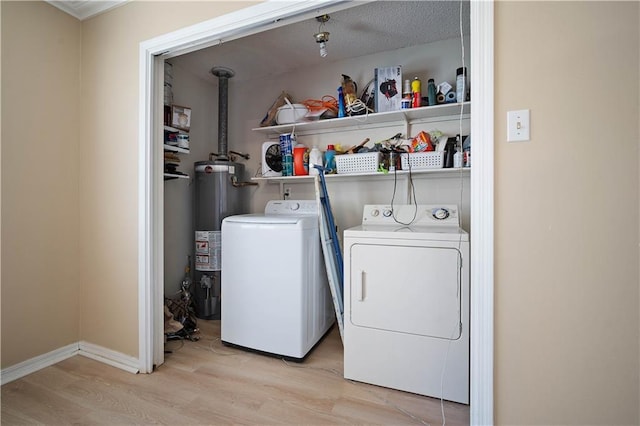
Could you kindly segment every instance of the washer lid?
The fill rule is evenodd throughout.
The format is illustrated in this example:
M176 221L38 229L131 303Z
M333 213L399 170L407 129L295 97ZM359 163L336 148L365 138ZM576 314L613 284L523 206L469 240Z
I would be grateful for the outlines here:
M457 241L461 241L465 242L469 240L468 232L457 226L413 226L391 225L360 225L344 231L344 237L394 239L417 240Z
M267 224L282 225L289 224L300 225L304 227L317 226L318 220L316 216L303 215L299 216L287 215L276 215L254 214L247 214L243 215L228 216L222 222L242 224Z

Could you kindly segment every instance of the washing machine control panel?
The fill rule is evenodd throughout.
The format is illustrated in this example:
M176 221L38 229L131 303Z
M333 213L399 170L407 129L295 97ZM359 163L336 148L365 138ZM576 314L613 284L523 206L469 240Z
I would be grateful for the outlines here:
M460 224L457 206L451 205L365 205L363 212L363 217L362 224L373 225L391 225L395 224L427 226L460 226Z
M314 200L270 200L265 208L265 214L292 215L317 215L318 211L317 202Z

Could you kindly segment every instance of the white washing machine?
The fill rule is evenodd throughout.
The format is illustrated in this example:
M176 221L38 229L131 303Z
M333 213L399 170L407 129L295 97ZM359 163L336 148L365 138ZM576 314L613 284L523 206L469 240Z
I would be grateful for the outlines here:
M469 404L469 322L470 307L469 240L467 232L460 228L458 208L450 205L404 205L396 206L368 205L364 208L362 225L344 231L345 276L344 309L344 378L462 403Z
M322 254L318 224L318 208L316 200L274 200L267 203L264 214L254 214L230 216L222 221L221 326L221 339L223 343L241 347L294 360L301 361L330 328L335 320L332 301Z

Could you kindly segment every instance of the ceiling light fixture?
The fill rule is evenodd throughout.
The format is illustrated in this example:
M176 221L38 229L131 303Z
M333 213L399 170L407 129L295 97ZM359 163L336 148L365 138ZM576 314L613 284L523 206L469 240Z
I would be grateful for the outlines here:
M319 26L318 33L314 34L315 41L320 44L320 57L327 57L327 52L326 43L328 42L330 33L325 31L321 31L325 23L331 18L327 14L316 17L316 20L320 23Z

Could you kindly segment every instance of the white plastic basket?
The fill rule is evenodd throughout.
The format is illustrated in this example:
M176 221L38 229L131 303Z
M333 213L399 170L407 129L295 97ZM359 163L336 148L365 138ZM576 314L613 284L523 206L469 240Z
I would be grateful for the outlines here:
M380 152L367 152L369 153L349 154L344 154L335 156L336 162L337 174L363 173L372 172L376 172L378 169L380 158Z
M444 152L431 151L429 152L407 153L401 154L401 166L402 170L409 170L409 165L412 170L418 170L442 168L444 165Z

